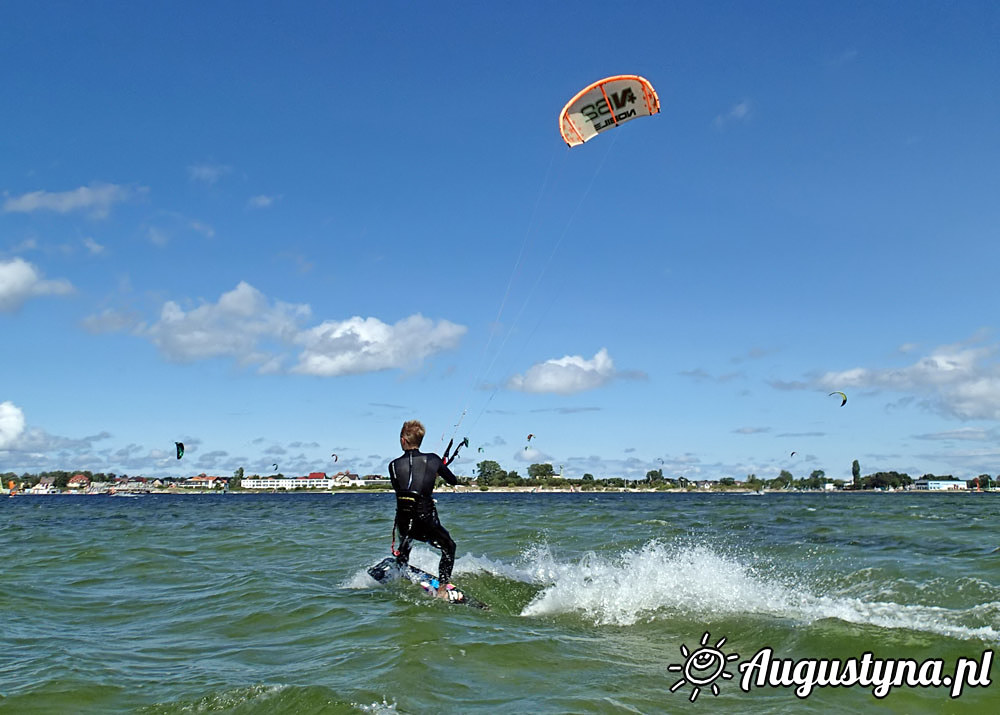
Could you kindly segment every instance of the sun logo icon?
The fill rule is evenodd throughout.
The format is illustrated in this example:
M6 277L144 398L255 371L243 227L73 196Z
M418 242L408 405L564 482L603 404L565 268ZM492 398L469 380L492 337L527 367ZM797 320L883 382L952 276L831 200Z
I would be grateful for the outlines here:
M719 696L719 688L715 681L720 678L732 680L733 675L725 671L727 662L739 659L738 653L724 654L720 648L727 640L723 637L713 646L707 645L711 634L706 630L700 642L700 647L691 652L683 643L680 650L685 659L684 665L674 664L668 666L668 671L682 673L681 678L670 687L670 692L674 692L688 683L692 686L690 701L695 702L702 688L710 685L713 696Z

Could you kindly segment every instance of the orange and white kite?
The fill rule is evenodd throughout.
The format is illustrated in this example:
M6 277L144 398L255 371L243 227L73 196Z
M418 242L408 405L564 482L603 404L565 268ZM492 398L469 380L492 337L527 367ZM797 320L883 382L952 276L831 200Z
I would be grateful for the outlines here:
M600 133L617 127L634 118L653 115L660 111L658 96L649 81L639 75L617 75L597 81L583 89L568 102L559 115L560 133L570 147L585 143Z

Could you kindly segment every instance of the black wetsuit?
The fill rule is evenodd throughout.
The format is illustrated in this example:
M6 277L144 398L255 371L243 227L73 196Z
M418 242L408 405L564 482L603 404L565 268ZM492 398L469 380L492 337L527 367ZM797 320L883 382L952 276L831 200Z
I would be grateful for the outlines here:
M427 543L441 550L438 579L444 584L449 582L452 571L456 546L448 532L440 523L432 496L436 478L439 474L448 484L456 485L458 480L437 454L420 452L412 448L390 463L388 468L391 482L396 494L397 506L394 526L400 534L400 543L396 558L402 563L407 563L414 539Z

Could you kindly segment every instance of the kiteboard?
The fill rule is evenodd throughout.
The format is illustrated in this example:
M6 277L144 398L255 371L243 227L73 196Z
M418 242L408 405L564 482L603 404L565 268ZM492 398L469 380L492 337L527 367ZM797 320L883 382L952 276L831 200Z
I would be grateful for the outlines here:
M431 596L440 597L448 603L466 605L485 610L489 609L487 605L475 599L451 584L451 588L446 588L447 599L437 594L440 589L436 589L431 585L437 580L434 576L412 565L401 566L395 557L390 556L370 567L367 571L369 575L379 583L386 583L398 578L405 578L418 585Z

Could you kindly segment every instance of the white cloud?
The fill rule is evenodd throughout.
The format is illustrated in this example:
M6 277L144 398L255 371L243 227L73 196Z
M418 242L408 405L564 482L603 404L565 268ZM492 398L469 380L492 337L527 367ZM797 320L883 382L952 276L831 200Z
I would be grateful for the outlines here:
M18 309L28 298L43 295L63 295L73 292L73 286L66 280L44 280L33 265L19 258L15 258L8 261L0 261L0 312L12 312Z
M293 373L328 376L352 374L412 366L432 354L456 347L466 328L446 320L434 321L417 314L389 325L375 318L353 317L344 321L326 321L320 325L300 333L295 342L305 346Z
M97 334L128 331L137 327L140 323L138 316L132 313L124 312L108 308L96 315L87 316L81 323L84 330L92 334Z
M249 208L267 208L271 206L281 197L278 196L258 195L249 199L248 204Z
M513 458L517 461L527 463L542 463L552 459L550 456L539 450L533 447L528 447L525 449L520 450L513 455Z
M817 382L825 389L848 391L852 388L877 389L909 393L944 413L960 419L1000 419L1000 362L996 360L997 345L973 347L967 344L940 346L913 364L905 367L874 369L860 367L838 372L829 372L821 376Z
M169 241L169 237L166 232L156 227L150 227L147 232L147 236L151 243L158 246L165 246Z
M217 183L223 176L232 170L231 166L214 164L196 164L188 167L189 178L193 181L210 185Z
M577 355L548 360L532 366L523 375L515 375L506 383L509 389L533 393L571 394L602 387L617 376L613 362L606 349L602 348L590 361Z
M34 237L30 237L11 247L11 253L21 253L31 251L38 249L38 240Z
M92 450L93 442L109 438L111 436L108 432L104 431L96 435L86 436L82 438L70 438L50 434L39 428L26 428L12 449L22 453L30 453L36 456L44 454L63 450L82 451Z
M916 439L941 441L948 440L977 441L995 441L997 436L996 430L988 430L981 428L966 427L958 429L940 432L915 435Z
M751 114L752 106L749 100L743 100L732 106L728 111L715 116L714 123L717 128L721 128L733 122L738 122L747 121Z
M468 329L445 320L434 321L417 314L389 326L376 318L353 317L343 321L328 320L311 328L302 328L312 313L308 305L273 301L248 283L240 282L234 289L221 295L218 301L187 309L174 301L164 302L157 320L149 324L141 323L136 315L111 309L86 317L82 326L91 333L126 331L152 341L167 359L178 362L188 362L219 357L230 357L245 365L255 365L258 372L264 374L290 373L323 376L335 376L415 366L432 354L455 347ZM288 367L289 355L296 349L300 350L296 365Z
M709 381L724 383L728 382L745 377L745 373L740 371L722 374L715 376L700 368L690 370L682 371L677 374L702 382Z
M270 357L259 350L258 343L267 338L289 343L298 330L298 321L310 314L308 305L295 305L276 301L272 303L259 291L245 282L240 282L235 289L223 294L217 303L204 304L187 312L171 300L164 304L158 321L141 332L152 340L169 359L182 362L221 356L233 357L244 363L262 363Z
M15 197L5 199L3 206L4 212L19 212L28 213L43 210L65 213L77 211L88 211L92 217L101 218L107 216L113 204L125 201L131 197L133 191L126 187L114 184L95 183L91 185L64 192L35 191ZM138 190L145 191L145 187Z
M92 255L97 255L102 253L105 251L105 247L97 242L91 237L85 237L83 240L83 244Z
M213 227L200 221L194 220L190 222L190 228L209 238L213 238L215 235L215 231Z
M0 449L6 449L14 445L24 432L25 424L24 416L21 409L9 401L0 403Z
M176 238L185 236L193 232L210 239L215 237L216 231L212 225L201 220L189 218L180 213L172 211L158 211L154 223L150 223L145 229L148 240L156 246L165 246Z

